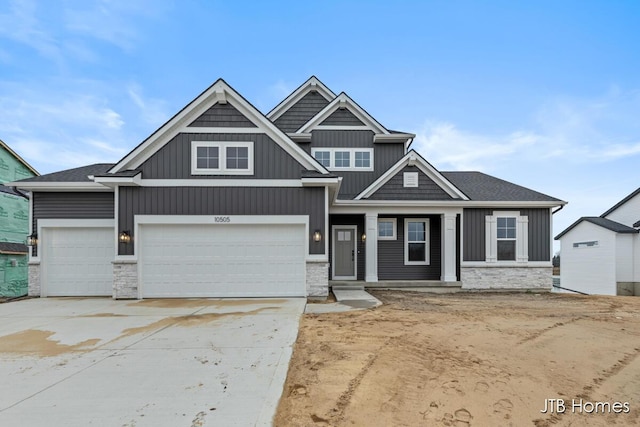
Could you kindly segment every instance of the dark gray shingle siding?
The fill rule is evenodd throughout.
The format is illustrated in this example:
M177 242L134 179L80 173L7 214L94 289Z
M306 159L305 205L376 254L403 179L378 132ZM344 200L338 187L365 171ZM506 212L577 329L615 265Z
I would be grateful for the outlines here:
M322 125L326 125L349 126L361 126L365 124L357 118L352 112L347 109L338 109L335 111L320 124Z
M190 124L189 127L257 127L249 120L234 107L230 104L215 104L199 117Z
M372 195L367 199L374 200L450 200L453 198L437 184L415 166L407 166L400 171ZM419 186L410 188L404 186L404 172L418 172Z
M445 177L472 200L477 201L538 201L561 202L561 200L489 175L479 172L441 172Z
M308 93L277 119L274 122L275 125L285 132L295 132L304 124L308 121L330 103L321 95L316 90Z

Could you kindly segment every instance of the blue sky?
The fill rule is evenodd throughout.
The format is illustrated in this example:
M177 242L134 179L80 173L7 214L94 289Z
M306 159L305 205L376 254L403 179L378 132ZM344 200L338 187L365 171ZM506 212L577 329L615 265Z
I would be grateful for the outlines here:
M640 26L640 3L632 1L329 1L289 2L118 0L86 1L7 0L0 3L0 137L42 173L98 162L115 162L220 76L264 112L268 111L312 74L318 77L336 93L344 91L388 128L416 133L413 147L440 170L479 170L569 201L569 205L555 216L554 233L558 233L581 215L597 215L640 186Z

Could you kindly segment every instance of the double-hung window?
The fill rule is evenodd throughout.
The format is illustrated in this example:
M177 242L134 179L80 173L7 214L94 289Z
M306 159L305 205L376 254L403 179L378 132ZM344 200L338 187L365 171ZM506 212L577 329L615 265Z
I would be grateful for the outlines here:
M405 265L429 265L429 219L405 218Z
M494 211L492 215L485 216L486 239L485 246L485 261L491 263L524 263L528 262L528 216L521 215L519 211Z
M348 171L373 171L373 149L369 148L340 148L318 147L311 150L314 158L325 167L329 170Z
M502 217L498 216L496 220L497 244L497 261L516 261L516 239L517 235L516 224L516 217Z
M203 141L192 141L192 159L191 173L194 175L249 175L253 174L253 142Z

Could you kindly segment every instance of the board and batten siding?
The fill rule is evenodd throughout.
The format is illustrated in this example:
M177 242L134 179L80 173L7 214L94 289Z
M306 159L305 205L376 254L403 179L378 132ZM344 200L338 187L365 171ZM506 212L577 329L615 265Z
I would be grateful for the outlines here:
M314 242L312 236L315 230L321 230L322 236L326 235L324 228L325 224L325 199L323 187L305 188L241 187L119 187L119 226L121 230L129 230L135 240L134 215L305 215L309 215L309 254L324 254L324 241ZM122 255L133 255L133 245L119 244L118 253Z
M407 166L400 171L367 199L374 200L449 200L454 199L430 178L426 175L418 168L414 166ZM404 187L404 173L415 173L418 172L418 187Z
M519 211L521 216L528 216L528 257L529 261L550 261L551 257L550 240L551 214L549 209L542 208L522 209L501 209L469 208L463 210L463 261L485 261L486 257L485 234L485 226L486 216L491 216L495 212L502 210L511 211Z
M143 179L299 179L304 168L296 160L265 134L188 134L180 133L154 154L139 167L142 172ZM240 142L253 141L254 175L191 175L192 141L227 141Z
M331 114L319 125L348 126L363 126L364 124L361 120L356 117L352 112L347 109L338 109Z
M321 95L316 91L312 91L308 93L278 118L273 122L276 126L285 132L295 132L320 111L330 103Z
M403 217L381 216L378 218L397 218L397 236L396 240L378 240L378 280L441 280L441 219L439 215L422 215L420 216L407 216ZM416 218L429 218L429 265L405 265L405 241L404 237L405 225L405 219Z
M34 192L32 196L33 212L32 225L34 232L37 232L38 219L114 219L114 192ZM37 256L37 245L32 248L32 256Z
M363 242L361 237L364 232L364 215L331 215L330 218L329 234L331 232L329 250L329 258L330 266L329 273L332 280L333 271L331 263L333 262L332 244L333 234L332 232L333 226L346 225L353 225L357 226L356 238L357 260L356 266L357 270L357 280L365 281L366 255L366 244Z
M404 155L404 144L394 143L373 143L374 132L366 130L362 131L354 130L313 130L311 144L300 144L301 148L310 153L312 148L326 147L331 148L374 148L374 171L332 171L332 173L343 177L339 195L339 199L351 199L367 187L384 173Z
M234 107L230 104L215 104L190 124L187 126L192 127L245 127L252 128L257 126L248 119Z

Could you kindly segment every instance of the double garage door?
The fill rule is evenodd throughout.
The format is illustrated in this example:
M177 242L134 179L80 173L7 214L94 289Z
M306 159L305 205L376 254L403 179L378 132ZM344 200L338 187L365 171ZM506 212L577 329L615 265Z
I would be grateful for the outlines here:
M139 285L142 298L175 297L241 297L306 296L305 273L306 236L304 224L253 224L231 225L144 224L139 226L136 249L138 253ZM109 228L62 228L46 230L47 241L51 240L44 252L47 296L112 295L114 246L114 230Z

